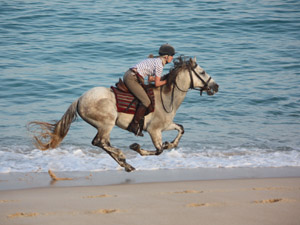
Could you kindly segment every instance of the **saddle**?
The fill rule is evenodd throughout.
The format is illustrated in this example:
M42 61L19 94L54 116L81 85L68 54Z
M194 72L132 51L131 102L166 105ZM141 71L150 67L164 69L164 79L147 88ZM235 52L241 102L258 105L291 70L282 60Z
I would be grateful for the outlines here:
M128 93L129 93L129 91L127 87L121 78L119 78L119 81L115 84L117 89L123 92Z
M118 82L114 85L116 86L111 86L111 88L115 95L116 100L116 104L118 112L121 112L129 114L135 114L137 107L140 103L140 102L129 90L121 78L120 78ZM151 101L151 105L148 108L145 114L146 115L154 111L155 101L153 89L150 85L145 88L147 94Z

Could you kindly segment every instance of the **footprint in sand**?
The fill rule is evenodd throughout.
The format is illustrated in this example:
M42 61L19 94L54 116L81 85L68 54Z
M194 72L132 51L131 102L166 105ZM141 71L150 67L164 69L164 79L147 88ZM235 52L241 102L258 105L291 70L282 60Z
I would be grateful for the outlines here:
M34 217L39 215L39 213L33 212L29 213L19 212L17 213L11 214L7 216L9 219L13 219L23 217Z
M188 207L217 207L224 206L224 204L222 203L192 203L185 205Z
M0 205L1 203L5 203L18 202L15 200L0 200Z
M281 202L293 202L296 200L289 199L277 198L273 198L275 199L271 199L259 200L253 202L256 204L269 204Z
M293 191L291 190L296 190L300 189L300 188L296 187L260 187L256 188L252 188L252 190L257 191L273 191L271 190L279 191L288 190Z
M98 195L84 196L82 198L86 199L101 198L116 197L118 197L116 195L112 195L102 194L103 195Z
M117 213L121 211L117 209L99 209L97 210L91 211L87 211L86 214L106 214Z
M118 213L122 211L118 209L98 209L96 210L82 212L78 211L67 212L63 213L55 212L42 213L32 212L24 213L26 212L19 212L12 214L8 215L7 218L12 219L22 218L27 217L27 218L40 216L44 216L63 215L72 215L89 214L107 214Z
M183 191L178 191L174 192L162 193L165 194L195 194L202 193L205 191L190 190L185 190Z
M190 194L203 193L203 191L191 190L184 190L186 191L172 192L175 194Z

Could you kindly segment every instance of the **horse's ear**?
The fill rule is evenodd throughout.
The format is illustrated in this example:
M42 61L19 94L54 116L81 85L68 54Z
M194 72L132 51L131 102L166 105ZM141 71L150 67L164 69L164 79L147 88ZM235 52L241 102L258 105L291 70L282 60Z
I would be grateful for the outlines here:
M194 59L190 58L190 61L191 65L195 65L196 63L196 57L192 58Z

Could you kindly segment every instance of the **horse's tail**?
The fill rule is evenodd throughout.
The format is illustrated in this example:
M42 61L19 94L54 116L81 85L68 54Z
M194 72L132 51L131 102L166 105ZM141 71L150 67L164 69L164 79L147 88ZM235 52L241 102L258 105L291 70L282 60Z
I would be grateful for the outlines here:
M77 115L77 108L78 100L75 100L69 107L65 113L60 120L54 123L49 123L45 122L35 121L28 123L28 130L34 134L33 139L34 137L35 146L41 150L46 150L50 148L56 148L61 142L67 134L71 125L72 122L76 119ZM36 126L40 128L38 132L37 133Z

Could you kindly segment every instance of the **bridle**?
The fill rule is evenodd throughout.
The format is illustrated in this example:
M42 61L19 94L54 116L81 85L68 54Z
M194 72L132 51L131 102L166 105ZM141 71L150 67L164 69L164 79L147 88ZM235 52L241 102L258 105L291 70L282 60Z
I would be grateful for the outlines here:
M189 89L191 89L195 90L200 91L200 96L202 96L203 91L209 91L210 89L208 86L209 83L211 79L211 77L205 82L201 76L200 75L200 74L196 72L195 69L198 65L199 64L195 64L195 66L191 68L188 68L189 73L191 81L191 83ZM172 108L169 112L166 108L163 101L162 94L162 86L160 89L161 100L164 110L168 113L172 112L173 110L174 92L175 86L176 86L179 91L184 92L188 92L188 90L186 91L181 89L177 84L176 80L174 81L175 85L172 90L171 101L170 106L172 106ZM203 87L199 88L200 89L195 88L193 80L193 76L192 72L193 73L198 77L196 78L200 79L203 84ZM201 74L205 74L205 73L204 69L203 72Z
M198 65L196 63L194 67L188 69L191 81L190 89L191 89L195 90L200 91L200 95L202 96L203 91L208 91L211 89L208 86L209 83L211 79L211 77L209 77L209 79L205 82L202 77L201 77L199 73L196 72L195 69ZM203 83L203 87L202 87L198 89L194 87L193 76L192 72L196 75L199 80ZM188 92L183 90L178 87L177 82L175 82L175 84L177 88L178 89L183 92ZM205 73L204 69L203 72L201 74L204 75Z
M198 65L196 63L195 66L190 70L189 68L189 72L191 80L191 87L189 88L200 91L200 95L202 96L202 92L205 91L209 91L210 89L208 85L211 79L211 77L209 77L209 79L205 82L200 75L200 74L198 74L195 70L195 69ZM198 89L195 88L194 85L192 73L193 71L195 75L196 75L198 79L200 79L203 84L203 87L202 87ZM205 74L205 73L204 69L201 74Z

